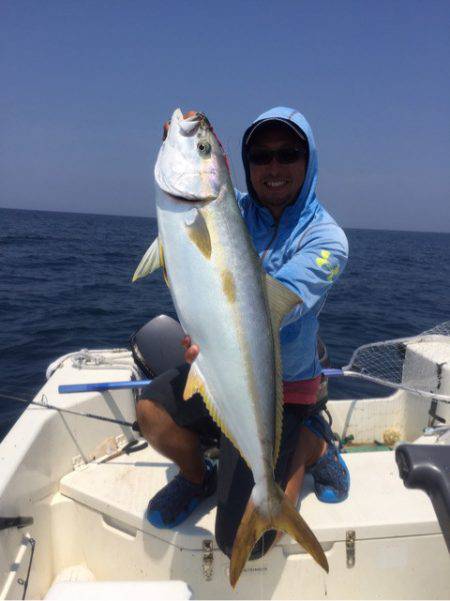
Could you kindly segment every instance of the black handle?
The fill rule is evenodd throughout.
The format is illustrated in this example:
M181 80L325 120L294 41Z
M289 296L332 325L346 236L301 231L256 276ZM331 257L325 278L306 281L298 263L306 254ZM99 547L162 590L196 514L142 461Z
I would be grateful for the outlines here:
M449 552L450 554L450 445L442 445L400 444L396 449L396 460L401 478L407 488L420 489L427 493L432 503L440 525Z

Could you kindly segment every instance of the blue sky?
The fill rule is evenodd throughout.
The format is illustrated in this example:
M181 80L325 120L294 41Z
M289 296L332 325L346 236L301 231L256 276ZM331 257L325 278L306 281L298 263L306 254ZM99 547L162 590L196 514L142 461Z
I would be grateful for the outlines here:
M282 104L303 111L313 127L319 151L319 198L343 226L450 232L450 102L449 43L450 3L446 1L283 1L171 2L129 0L45 1L2 0L0 7L0 207L154 216L153 165L161 137L162 124L175 107L205 111L230 155L235 181L242 188L244 179L240 162L240 138L250 121L267 108Z

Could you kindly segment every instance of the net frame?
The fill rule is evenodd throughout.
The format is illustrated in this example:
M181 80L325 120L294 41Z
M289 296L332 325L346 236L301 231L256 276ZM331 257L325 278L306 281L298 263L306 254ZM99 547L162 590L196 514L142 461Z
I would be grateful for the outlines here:
M438 384L435 390L431 390L406 384L402 380L405 358L408 347L414 344L420 344L434 342L442 342L449 345L449 364L450 362L450 321L446 321L418 335L366 344L361 346L353 352L349 364L342 368L343 375L363 379L392 388L405 390L428 399L432 398L443 402L450 403L450 394L443 394L439 392L441 371L443 364L436 363L436 376Z

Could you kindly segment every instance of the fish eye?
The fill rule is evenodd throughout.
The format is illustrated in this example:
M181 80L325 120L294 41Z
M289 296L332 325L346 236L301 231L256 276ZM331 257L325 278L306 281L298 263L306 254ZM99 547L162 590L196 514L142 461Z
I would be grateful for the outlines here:
M200 154L204 156L208 156L211 152L211 145L208 141L204 140L200 140L197 145L197 148Z

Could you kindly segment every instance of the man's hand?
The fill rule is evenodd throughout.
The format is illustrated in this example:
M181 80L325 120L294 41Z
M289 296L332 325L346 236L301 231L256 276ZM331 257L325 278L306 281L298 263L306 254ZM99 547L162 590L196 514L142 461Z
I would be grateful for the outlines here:
M190 364L194 362L199 353L200 349L199 349L198 345L193 345L189 336L185 336L181 342L182 346L186 349L185 354L185 361Z

